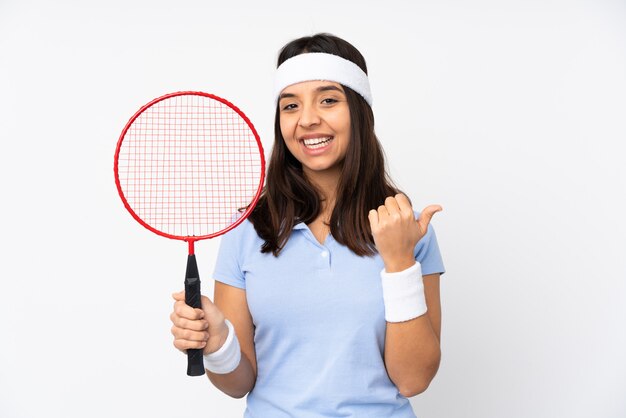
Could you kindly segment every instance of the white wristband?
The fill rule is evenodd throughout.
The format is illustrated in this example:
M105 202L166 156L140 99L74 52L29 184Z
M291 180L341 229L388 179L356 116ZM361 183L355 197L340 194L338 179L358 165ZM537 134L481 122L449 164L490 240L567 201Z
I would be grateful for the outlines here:
M227 319L225 321L228 327L229 331L226 341L220 349L213 353L209 354L203 356L204 367L209 371L216 374L226 374L235 370L239 364L241 359L241 353L240 346L233 326Z
M416 262L412 267L400 272L388 273L384 270L381 271L382 286L385 311L385 318L387 322L404 322L418 317L426 313L427 307L425 298L423 281L420 262Z

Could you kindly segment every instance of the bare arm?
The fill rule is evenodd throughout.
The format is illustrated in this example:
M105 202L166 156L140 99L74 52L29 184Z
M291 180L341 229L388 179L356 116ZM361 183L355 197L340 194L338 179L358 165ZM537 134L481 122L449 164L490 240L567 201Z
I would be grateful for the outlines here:
M390 378L398 388L401 394L408 397L413 396L425 391L436 374L439 367L441 355L440 346L441 324L441 309L439 293L439 274L434 274L423 277L428 313L409 321L397 323L387 323L385 350L384 355L386 367Z
M214 303L223 313L233 325L240 344L242 356L240 364L233 372L226 374L215 374L207 371L207 375L213 384L223 392L235 398L241 398L251 391L256 381L256 357L254 345L254 329L247 302L245 290L241 289L218 282L215 282Z

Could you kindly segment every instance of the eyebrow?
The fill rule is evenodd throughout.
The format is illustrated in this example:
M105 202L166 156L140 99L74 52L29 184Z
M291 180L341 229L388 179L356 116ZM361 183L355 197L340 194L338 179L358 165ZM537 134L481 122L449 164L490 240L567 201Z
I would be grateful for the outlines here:
M324 85L326 86L321 86L315 89L315 92L318 93L326 91L337 91L341 93L345 93L338 87L333 85ZM291 93L281 93L279 97L279 101L284 98L287 98L296 97L296 95Z

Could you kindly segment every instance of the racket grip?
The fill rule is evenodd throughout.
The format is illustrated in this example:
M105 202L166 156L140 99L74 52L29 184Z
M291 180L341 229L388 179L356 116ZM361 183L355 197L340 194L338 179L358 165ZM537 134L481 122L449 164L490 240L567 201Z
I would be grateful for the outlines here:
M201 308L201 285L195 255L189 255L188 257L185 281L185 300L186 304L194 308ZM202 349L187 349L187 356L188 360L187 373L188 376L200 376L205 374Z

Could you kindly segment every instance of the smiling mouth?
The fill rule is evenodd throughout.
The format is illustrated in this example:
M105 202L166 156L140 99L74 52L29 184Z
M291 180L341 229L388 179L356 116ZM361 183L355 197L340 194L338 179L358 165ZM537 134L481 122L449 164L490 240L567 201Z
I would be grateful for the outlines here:
M331 136L329 137L324 137L307 139L303 139L302 141L305 147L309 149L314 149L321 148L325 146L331 142L331 141L335 138Z

